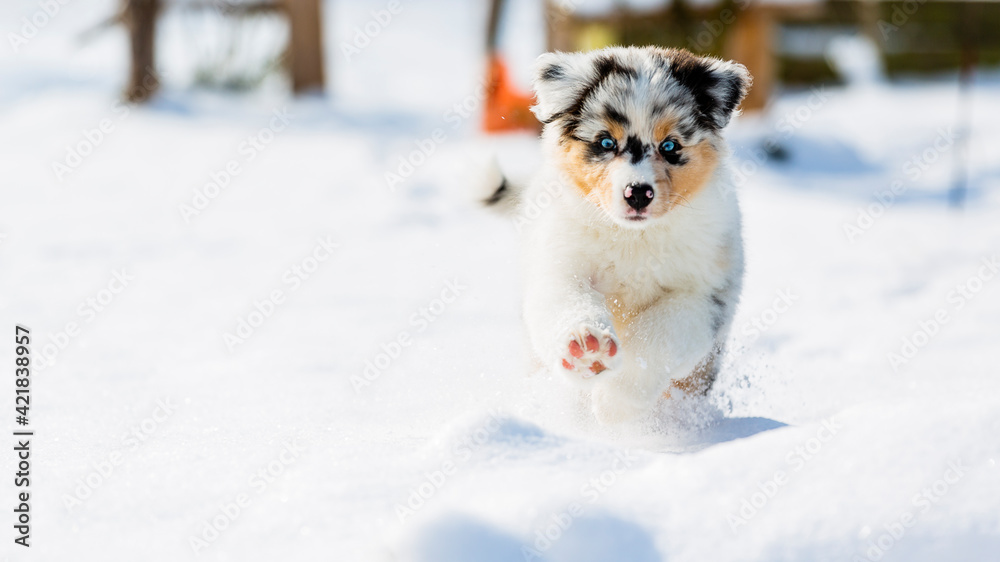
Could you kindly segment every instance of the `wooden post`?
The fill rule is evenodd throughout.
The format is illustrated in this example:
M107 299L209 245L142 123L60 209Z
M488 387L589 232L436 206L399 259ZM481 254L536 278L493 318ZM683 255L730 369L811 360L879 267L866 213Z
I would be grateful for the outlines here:
M143 102L153 95L160 85L155 70L155 28L160 6L160 0L124 0L123 19L129 34L131 57L129 79L125 91L125 96L128 101L135 103Z
M293 91L298 94L310 91L323 90L325 84L323 58L322 24L320 6L320 0L283 0L290 24L289 66L292 79Z
M747 67L753 78L753 86L742 104L742 108L749 111L759 110L764 108L773 91L776 73L776 65L773 39L775 28L773 15L754 1L745 10L737 16L725 48L727 57L742 63Z
M488 54L494 54L498 49L498 37L500 20L505 4L505 0L491 0L487 31L486 48Z

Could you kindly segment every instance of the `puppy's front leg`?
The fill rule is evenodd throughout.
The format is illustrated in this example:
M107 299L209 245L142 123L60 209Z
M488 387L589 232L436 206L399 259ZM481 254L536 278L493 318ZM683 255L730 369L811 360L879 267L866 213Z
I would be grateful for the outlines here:
M565 274L547 267L535 271L529 277L525 297L525 318L536 353L546 365L566 375L573 382L588 384L606 371L616 371L621 362L620 345L603 295L592 288L588 279Z
M594 414L603 423L613 423L626 421L650 412L673 381L686 378L713 353L719 328L729 320L724 317L725 311L708 295L693 293L670 293L632 318L621 327L624 364L614 376L598 380L592 392Z

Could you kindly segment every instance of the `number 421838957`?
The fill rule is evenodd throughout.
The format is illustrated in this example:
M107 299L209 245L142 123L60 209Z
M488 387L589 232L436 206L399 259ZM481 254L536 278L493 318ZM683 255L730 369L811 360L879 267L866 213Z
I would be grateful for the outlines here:
M16 356L15 361L16 367L15 374L16 396L15 400L16 420L19 425L28 425L28 415L30 404L30 347L30 332L28 328L18 325L15 330Z

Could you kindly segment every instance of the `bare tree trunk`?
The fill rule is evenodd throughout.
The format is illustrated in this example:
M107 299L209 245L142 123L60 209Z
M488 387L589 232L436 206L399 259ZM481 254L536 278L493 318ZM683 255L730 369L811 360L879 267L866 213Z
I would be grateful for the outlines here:
M740 61L747 67L753 77L753 86L741 105L743 109L749 111L762 110L769 100L774 88L776 73L776 56L774 47L775 25L774 18L771 12L755 3L749 5L735 22L726 46L726 57Z
M284 0L284 5L289 18L291 34L289 47L290 67L294 93L300 93L323 89L325 82L323 63L322 21L319 0Z
M131 102L137 103L145 101L155 93L160 85L155 70L155 37L156 21L160 7L160 0L124 0L123 21L129 33L131 50L131 63L129 79L124 96Z

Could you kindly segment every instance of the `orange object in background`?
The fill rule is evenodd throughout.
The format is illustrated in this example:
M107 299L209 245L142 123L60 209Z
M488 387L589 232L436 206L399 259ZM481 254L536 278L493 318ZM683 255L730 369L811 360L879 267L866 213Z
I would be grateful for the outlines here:
M485 132L536 131L540 130L540 124L529 109L534 103L533 96L524 94L517 90L513 84L506 65L499 54L491 51L488 62L488 78L483 115L483 128Z

